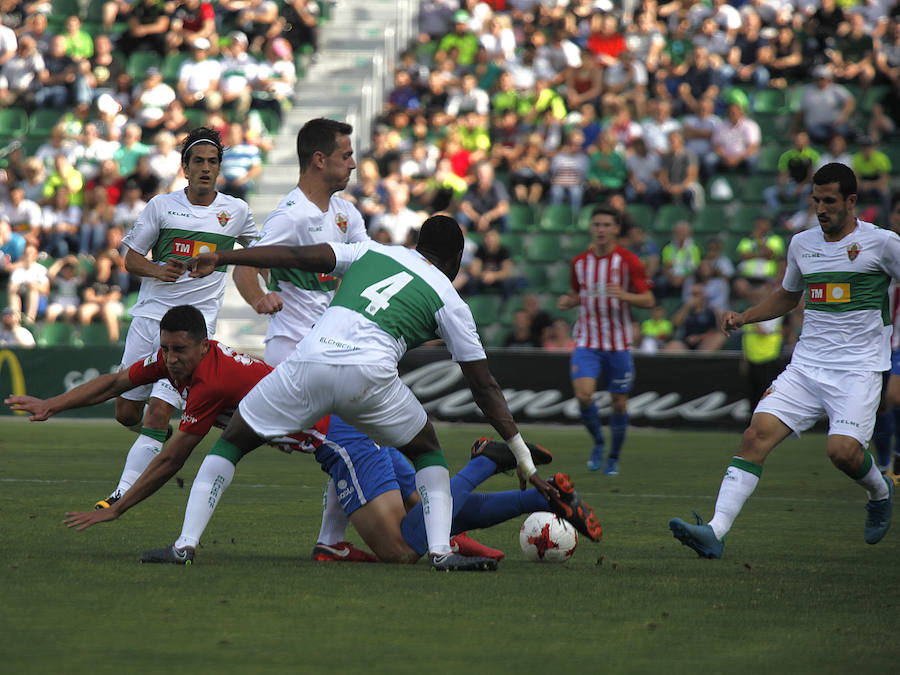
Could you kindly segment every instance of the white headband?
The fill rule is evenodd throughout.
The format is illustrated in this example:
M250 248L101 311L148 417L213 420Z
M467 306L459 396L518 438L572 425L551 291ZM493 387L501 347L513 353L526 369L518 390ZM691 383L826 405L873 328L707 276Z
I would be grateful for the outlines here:
M217 144L213 141L205 138L201 138L193 142L185 148L184 153L187 153L190 148L199 143L208 143L212 144L218 148Z

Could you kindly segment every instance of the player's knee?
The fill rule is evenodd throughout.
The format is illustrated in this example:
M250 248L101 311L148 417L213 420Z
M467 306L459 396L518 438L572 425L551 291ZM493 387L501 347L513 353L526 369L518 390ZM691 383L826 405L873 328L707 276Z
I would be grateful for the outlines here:
M373 551L380 561L387 563L400 564L411 564L416 562L419 557L401 537L399 540L388 539L380 540L376 546L372 546Z
M167 403L158 399L151 399L144 417L144 425L153 429L165 429L170 423L174 407Z
M116 399L115 408L115 418L118 423L126 427L132 427L141 422L141 417L143 409L143 404L125 399Z
M767 433L756 426L752 424L744 431L739 455L743 458L756 463L762 463L771 448L772 444Z
M859 445L855 440L847 438L846 440L830 436L826 446L826 451L829 459L835 467L845 472L851 473L856 471L860 462Z

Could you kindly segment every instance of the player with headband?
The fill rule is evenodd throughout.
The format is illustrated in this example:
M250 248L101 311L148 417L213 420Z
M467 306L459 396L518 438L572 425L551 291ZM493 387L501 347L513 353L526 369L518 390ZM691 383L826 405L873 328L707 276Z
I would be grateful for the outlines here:
M223 148L219 132L205 127L192 130L182 146L182 166L188 185L184 189L152 198L123 242L127 247L125 262L128 271L142 278L138 300L130 312L134 318L128 331L121 362L123 368L138 360L156 353L159 348L159 321L170 308L180 305L191 305L202 311L210 337L214 336L217 316L224 294L226 275L224 267L203 280L189 277L180 263L200 253L232 250L236 241L246 246L257 237L257 231L249 206L245 201L216 191L216 181L220 170ZM170 433L169 422L175 408L183 408L182 396L169 382L162 380L154 384L141 386L124 393L116 399L116 420L140 434L128 453L123 471L115 490L106 498L97 502L96 508L107 508L124 494L158 453Z

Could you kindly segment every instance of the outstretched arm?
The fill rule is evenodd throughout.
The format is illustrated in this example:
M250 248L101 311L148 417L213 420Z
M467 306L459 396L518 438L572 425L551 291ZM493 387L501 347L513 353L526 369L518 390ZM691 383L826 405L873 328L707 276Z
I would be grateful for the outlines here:
M257 246L236 250L201 254L190 261L189 265L192 269L190 277L203 277L209 275L219 266L233 264L254 267L270 268L274 267L289 268L297 268L312 272L328 273L333 271L336 263L335 253L329 244L316 244L307 246Z
M130 508L153 494L177 473L198 443L203 439L204 435L190 434L178 430L163 451L151 462L138 479L120 500L107 509L78 512L67 512L63 523L70 527L76 527L80 531L95 524L116 519Z
M722 330L727 334L740 328L745 324L759 322L785 315L797 306L803 294L802 291L792 292L780 287L761 302L741 313L731 311L725 312L722 318Z
M30 413L29 421L45 421L55 414L69 409L89 406L104 402L134 388L135 384L130 380L127 369L119 372L99 376L62 394L46 400L28 396L11 396L6 398L4 402L14 411L24 411Z

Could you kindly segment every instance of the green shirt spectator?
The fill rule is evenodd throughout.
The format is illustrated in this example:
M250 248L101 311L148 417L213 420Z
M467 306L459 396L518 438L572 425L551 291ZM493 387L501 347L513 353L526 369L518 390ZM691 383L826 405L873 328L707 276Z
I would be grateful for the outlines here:
M93 56L94 52L93 40L89 33L81 29L81 20L75 15L67 17L65 26L66 30L63 36L65 43L65 54L76 61L85 59L89 59Z
M455 47L458 51L457 64L461 66L467 66L472 64L479 47L477 36L469 32L467 26L470 16L465 10L459 10L454 15L454 30L443 37L438 46L438 52L447 53Z

